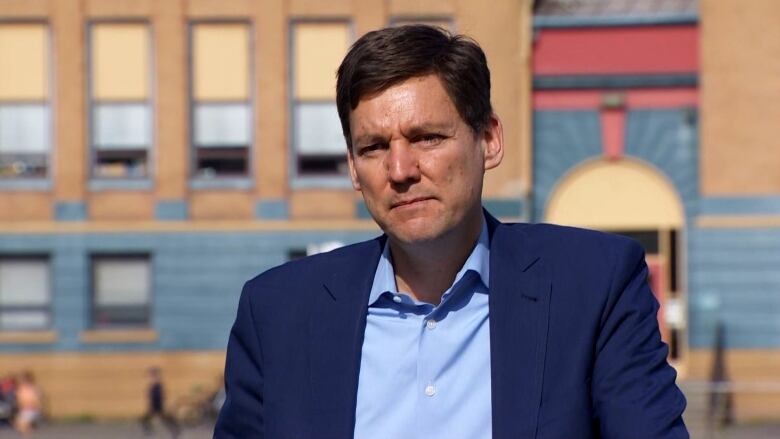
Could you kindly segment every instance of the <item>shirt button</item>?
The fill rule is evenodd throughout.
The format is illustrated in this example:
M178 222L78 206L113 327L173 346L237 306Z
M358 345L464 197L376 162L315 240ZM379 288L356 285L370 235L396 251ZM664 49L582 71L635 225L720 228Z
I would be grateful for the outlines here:
M436 394L436 389L434 385L433 384L429 384L425 389L424 391L426 396L432 397L433 396Z
M427 321L426 324L427 329L431 330L435 329L437 325L437 321L432 319L431 319Z
M401 303L402 302L402 298L398 295L396 295L393 297L393 301L397 303Z

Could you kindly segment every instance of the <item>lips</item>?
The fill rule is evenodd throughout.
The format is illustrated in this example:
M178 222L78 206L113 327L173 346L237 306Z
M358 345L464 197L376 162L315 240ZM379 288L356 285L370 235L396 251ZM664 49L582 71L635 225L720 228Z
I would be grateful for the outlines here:
M391 204L391 209L400 207L409 206L421 202L433 199L433 197L418 197L414 198L406 199L396 201Z

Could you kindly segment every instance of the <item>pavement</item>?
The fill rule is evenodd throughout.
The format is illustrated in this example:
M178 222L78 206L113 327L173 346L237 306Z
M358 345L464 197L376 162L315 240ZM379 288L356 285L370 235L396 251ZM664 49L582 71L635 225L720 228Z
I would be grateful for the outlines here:
M47 424L43 426L33 434L33 439L166 439L171 437L161 425L157 425L155 433L149 436L144 435L139 424L128 422L114 422L110 423ZM696 439L776 439L780 438L780 423L774 424L754 424L738 425L711 432L697 431L691 431L691 438ZM178 439L212 439L213 428L212 424L184 429ZM22 439L21 435L6 427L0 429L0 439Z
M140 424L136 422L122 422L100 423L90 423L47 424L42 426L32 434L31 439L168 439L172 437L160 423L154 425L155 429L153 434L147 436L143 434ZM184 428L177 439L212 439L213 425L205 425L197 427ZM0 439L22 439L23 437L8 427L0 428Z

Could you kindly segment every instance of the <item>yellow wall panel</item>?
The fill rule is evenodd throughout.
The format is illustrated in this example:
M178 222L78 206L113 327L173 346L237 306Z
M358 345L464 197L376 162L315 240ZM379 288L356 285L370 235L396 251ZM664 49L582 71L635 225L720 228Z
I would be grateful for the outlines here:
M294 27L294 50L295 98L300 99L335 99L336 71L348 49L351 40L349 24L344 23L297 23Z
M40 221L48 221L52 219L52 197L49 193L33 192L19 192L21 191L7 192L0 192L0 221L17 221L21 222Z
M193 25L192 32L194 92L195 99L203 101L245 100L249 99L249 28L247 24L236 23L204 24Z
M558 224L601 229L641 229L678 228L684 225L684 214L681 201L672 184L649 166L635 160L624 160L616 161L596 160L580 166L570 173L559 183L550 199L545 214L545 221Z
M355 214L355 196L352 191L340 190L299 190L292 193L290 199L290 214L293 219L337 219L354 218Z
M404 15L408 16L412 15L449 15L455 13L457 8L457 2L452 0L428 0L424 1L416 0L389 0L389 11L391 15ZM475 3L475 7L479 7L485 9L484 4Z
M155 42L154 59L155 72L153 79L155 83L155 111L159 117L159 121L156 125L156 144L163 146L156 150L156 194L159 200L181 200L186 196L188 175L189 153L187 110L188 94L185 79L188 75L187 56L187 28L183 16L184 5L179 2L158 1L154 3L155 9L154 26Z
M254 162L254 173L256 193L261 198L274 198L279 199L285 197L287 186L287 160L288 148L278 146L287 144L287 111L278 111L288 106L288 34L289 24L286 12L286 0L268 0L257 4L258 10L255 15L257 35L256 34L255 57L259 60L272 60L276 62L264 62L262 68L255 69L255 83L261 92L257 94L254 116L256 131Z
M780 157L777 137L780 114L780 27L777 22L780 15L780 2L773 0L704 0L700 2L701 62L700 72L701 191L703 196L754 195L773 195L780 192Z
M190 213L193 220L231 220L250 219L254 217L254 199L250 193L234 191L216 191L199 191L191 193L190 204Z
M91 18L104 17L111 19L117 17L145 17L151 15L153 3L160 0L83 0L85 14Z
M106 23L93 25L91 30L92 46L92 76L93 96L99 100L145 100L149 94L149 50L150 46L148 25L140 23Z
M49 58L47 28L44 24L0 24L0 101L17 100L42 100L47 98L48 94L48 59Z
M154 215L154 198L152 193L148 192L131 192L108 191L104 192L96 192L89 195L89 217L93 220L151 220Z
M203 351L197 352L155 353L150 352L128 353L4 354L0 356L0 375L31 369L44 393L50 416L57 418L90 415L102 418L135 418L141 415L145 407L145 389L148 384L147 369L153 366L160 368L166 392L166 408L170 411L178 401L192 394L193 388L198 387L210 392L219 388L225 359L224 351Z
M52 172L54 176L54 192L56 202L84 201L87 174L86 165L87 149L85 111L85 79L86 74L84 28L85 19L82 12L83 2L75 0L58 0L50 2L51 12L49 17L51 24L52 40L56 42L56 53L63 55L52 58L54 83L61 85L54 88L52 111L54 124L54 148Z

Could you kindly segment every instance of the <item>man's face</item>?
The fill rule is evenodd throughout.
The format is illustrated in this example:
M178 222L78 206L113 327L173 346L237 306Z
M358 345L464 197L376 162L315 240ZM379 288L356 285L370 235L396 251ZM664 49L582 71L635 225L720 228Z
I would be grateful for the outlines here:
M408 244L434 241L443 237L463 238L469 236L469 232L481 222L481 193L484 170L498 166L503 155L501 123L495 116L481 133L476 133L463 121L436 74L408 79L377 94L365 96L350 115L352 146L348 159L353 188L362 192L367 208L380 227L395 241Z

